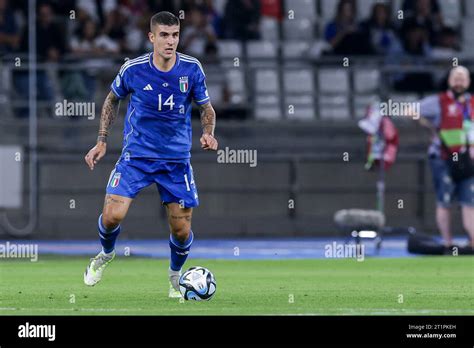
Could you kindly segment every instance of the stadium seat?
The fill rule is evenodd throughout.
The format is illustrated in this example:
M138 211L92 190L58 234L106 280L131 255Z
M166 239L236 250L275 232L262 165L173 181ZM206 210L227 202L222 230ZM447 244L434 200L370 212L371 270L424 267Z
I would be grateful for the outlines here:
M292 120L310 121L315 119L315 110L313 105L309 106L301 105L295 105L294 108L294 112L292 113L287 113L287 119Z
M306 94L304 95L289 95L285 96L284 108L284 112L287 118L287 119L300 120L314 120L316 114L314 105L314 99L313 95Z
M246 102L246 93L245 78L242 69L233 69L227 70L225 75L226 85L229 91L230 95L230 100L231 104L235 104L236 105L241 104Z
M324 68L319 70L318 77L318 82L319 88L322 93L349 93L349 77L347 69L339 68Z
M297 20L304 18L309 19L313 21L316 20L317 15L316 10L316 0L296 0L298 1L290 0L285 0L285 15L287 15L290 11L294 11L294 19Z
M306 57L310 48L310 44L308 42L302 41L294 41L290 40L292 41L286 41L282 43L282 54L284 59L301 59Z
M247 56L249 60L254 59L277 59L277 44L273 43L269 41L248 41L246 47Z
M314 97L315 92L313 72L312 68L298 68L300 69L291 68L284 70L283 74L284 104L284 112L288 119L310 120L315 118Z
M266 69L264 70L256 70L255 77L255 93L280 93L280 85L277 70Z
M464 3L465 12L465 16L469 18L473 18L474 16L474 1L469 0L465 0Z
M461 5L460 0L444 0L439 2L441 11L443 19L444 24L451 27L456 27L459 25L461 18ZM472 1L466 1L471 3Z
M255 118L261 120L265 119L266 120L277 120L282 118L282 115L280 105L280 97L276 94L269 94L265 95L260 95L256 96L255 103L256 106L255 111Z
M348 99L347 95L343 95L329 96L321 95L319 98L319 118L323 120L347 120L351 118L350 113Z
M239 69L231 69L233 70L228 70L226 73L226 80L228 87L231 91L238 92L242 92L245 90L245 86L244 73Z
M305 18L303 19L285 19L283 22L283 36L285 40L292 40L313 41L314 39L315 27L314 22L309 19Z
M220 40L217 42L218 50L218 56L221 60L224 59L228 58L241 57L243 56L242 45L239 41L233 40Z
M354 69L353 79L355 92L360 93L368 93L376 91L379 87L380 81L380 71L377 69Z
M256 68L258 67L263 69L268 68L276 68L278 64L277 57L278 59L278 47L279 43L275 42L267 41L251 41L247 42L246 46L247 62L251 68Z
M280 120L281 118L281 110L279 106L263 106L257 105L255 108L254 114L254 118L257 120L267 120L271 121Z
M255 113L254 115L255 119L275 120L281 118L280 95L280 84L278 70L276 69L255 69L254 74L253 89L255 97Z
M331 1L321 0L320 3L321 12L321 16L323 20L323 22L327 22L333 20L336 14L336 8L338 4L338 1Z
M263 40L267 41L271 41L273 42L278 41L280 37L279 32L279 27L277 19L272 17L264 16L263 16L260 22L260 32Z
M474 48L473 49L474 43L474 34L473 36L474 30L474 21L471 19L465 19L463 22L462 28L462 32L463 48L467 49L468 52L472 52Z
M223 85L219 83L212 83L208 82L206 83L209 95L212 100L212 104L217 107L219 107L223 102Z
M263 94L261 95L256 95L255 100L256 104L262 106L278 106L280 103L280 101L277 94Z
M314 94L314 86L313 73L311 69L292 69L290 70L285 70L283 74L283 85L285 94Z

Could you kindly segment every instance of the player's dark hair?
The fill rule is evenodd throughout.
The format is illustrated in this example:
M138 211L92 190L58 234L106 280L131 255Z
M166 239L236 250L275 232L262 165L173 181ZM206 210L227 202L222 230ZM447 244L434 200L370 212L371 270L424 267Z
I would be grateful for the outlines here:
M180 23L179 18L170 12L166 11L161 11L152 16L150 22L150 32L151 30L153 33L153 29L155 25L162 25L171 26L178 25L179 27Z

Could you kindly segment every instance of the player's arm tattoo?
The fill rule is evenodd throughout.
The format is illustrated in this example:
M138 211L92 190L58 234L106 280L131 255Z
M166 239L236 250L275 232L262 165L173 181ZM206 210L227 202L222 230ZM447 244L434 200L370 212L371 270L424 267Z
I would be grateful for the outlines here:
M207 103L200 106L201 123L203 132L204 133L214 135L214 131L216 122L216 114L210 102Z
M119 104L120 106L120 100L113 92L109 92L104 102L102 109L98 137L97 141L104 142L104 144L107 140L108 133L110 128L118 114Z

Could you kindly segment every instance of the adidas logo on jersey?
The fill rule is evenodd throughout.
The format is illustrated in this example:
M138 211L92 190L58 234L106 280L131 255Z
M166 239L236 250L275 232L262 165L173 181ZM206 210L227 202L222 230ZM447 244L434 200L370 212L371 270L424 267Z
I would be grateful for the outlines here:
M153 90L153 89L150 84L148 84L142 89L145 90Z

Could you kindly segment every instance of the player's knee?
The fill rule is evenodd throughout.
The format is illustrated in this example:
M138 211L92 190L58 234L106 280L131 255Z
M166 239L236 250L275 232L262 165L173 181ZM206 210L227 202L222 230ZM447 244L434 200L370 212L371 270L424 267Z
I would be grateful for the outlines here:
M119 225L123 219L124 218L124 214L118 211L110 209L105 209L102 215L102 220L103 226L107 229L112 229Z
M177 226L171 226L171 231L174 237L175 238L181 243L182 243L186 242L189 237L190 233L190 226L186 225L181 225Z

